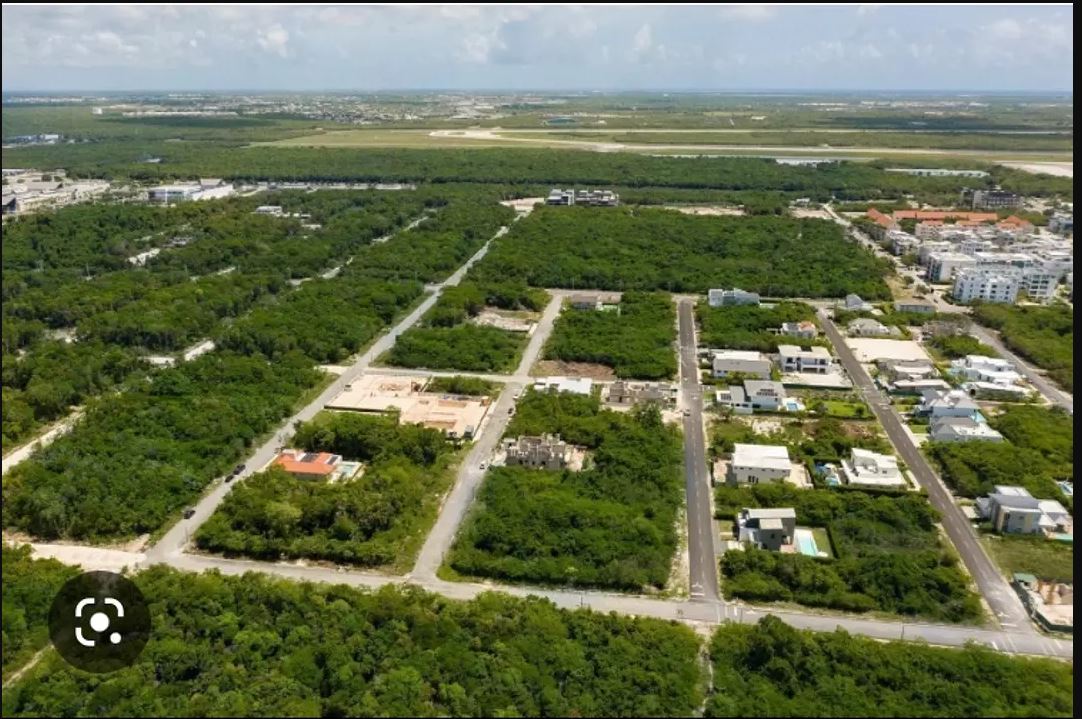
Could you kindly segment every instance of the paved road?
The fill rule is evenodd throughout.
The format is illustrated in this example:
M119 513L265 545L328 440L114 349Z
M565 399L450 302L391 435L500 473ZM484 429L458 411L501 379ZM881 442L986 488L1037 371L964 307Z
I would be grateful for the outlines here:
M1038 369L1019 357L1005 346L1000 338L998 333L984 328L974 322L970 328L970 332L983 342L993 347L1005 358L1012 362L1015 366L1038 390L1046 399L1073 414L1073 395L1061 390Z
M973 530L941 480L935 473L905 428L900 417L877 387L849 348L834 323L820 310L820 320L826 334L833 344L841 362L883 426L892 444L921 486L928 492L929 500L941 516L943 526L985 599L1001 624L1015 632L1035 632L1019 599L983 548Z
M246 468L232 484L218 480L194 507L194 514L190 519L178 521L154 546L147 550L147 563L160 562L181 552L188 543L192 532L210 517L234 485L257 472L275 457L278 449L296 421L309 421L348 384L361 375L374 359L390 349L399 335L414 325L436 303L444 287L457 285L472 265L485 255L493 239L501 236L508 230L504 226L461 267L444 281L433 286L434 292L427 297L412 311L388 332L379 338L321 393L302 409L283 423L278 431L252 454L246 462Z
M702 401L697 355L693 301L683 298L678 303L681 395L683 408L689 413L683 418L686 492L687 499L688 543L690 574L690 596L694 599L716 602L720 600L712 514L710 482L706 462L706 451L703 426Z
M973 641L1001 652L1073 659L1073 643L1068 640L1052 638L1038 633L996 630L954 625L884 621L845 616L791 612L716 601L678 601L631 595L588 591L548 589L467 582L448 582L415 574L410 578L356 571L341 571L328 567L229 559L181 553L168 562L176 569L195 572L215 570L227 575L241 575L251 572L269 574L294 580L347 585L372 589L388 585L412 585L458 600L470 600L487 591L497 591L519 597L542 596L565 610L585 607L601 612L671 620L709 628L728 621L752 624L767 615L776 616L794 627L816 631L833 631L838 629L883 640L921 640L930 644L959 647Z
M479 428L479 437L461 466L454 486L444 503L436 522L422 547L410 576L421 581L435 581L436 573L453 541L483 480L486 471L479 466L490 461L509 421L516 397L529 381L528 372L540 353L551 331L562 304L562 297L557 295L550 300L525 350L514 376L508 381L494 406L490 409L486 423Z

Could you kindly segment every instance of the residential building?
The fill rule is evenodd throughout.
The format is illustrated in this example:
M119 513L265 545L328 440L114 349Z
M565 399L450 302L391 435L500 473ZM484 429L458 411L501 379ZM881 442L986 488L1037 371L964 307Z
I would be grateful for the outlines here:
M845 310L852 311L871 311L873 308L871 304L865 301L858 295L851 293L846 296L844 300L843 307Z
M937 177L987 177L989 173L985 171L975 170L954 170L938 168L925 169L923 168L887 168L885 172L893 172L918 176Z
M935 377L937 373L936 368L930 360L920 360L891 359L883 358L876 361L881 375L889 382L926 379Z
M918 264L926 267L930 264L931 254L952 251L953 245L950 241L942 240L932 241L934 240L923 241L917 251L918 257Z
M866 216L876 224L872 231L873 236L878 240L882 240L888 232L899 229L898 223L891 217L872 207L868 209Z
M974 267L978 264L974 257L959 252L945 251L943 252L933 252L928 255L926 279L931 282L939 283L952 281L956 273L963 269Z
M897 327L885 325L874 319L870 318L859 318L850 322L847 326L847 332L849 336L858 337L896 337L901 335L901 331Z
M966 381L975 382L983 382L1006 386L1015 385L1021 380L1021 376L1015 369L1014 365L1005 359L980 355L969 355L951 362L950 373Z
M979 407L970 397L967 393L961 390L953 390L945 393L935 392L928 392L923 395L921 404L915 409L918 414L926 415L933 419L945 417L954 417L969 418L979 421L984 418L980 415Z
M555 188L550 191L545 204L558 206L562 205L567 206L574 204L574 189L563 190Z
M572 189L562 190L554 187L546 198L546 204L560 206L580 205L593 206L615 206L619 204L619 195L609 190L594 190L584 189L576 190Z
M818 335L818 329L814 322L808 321L801 321L799 322L787 322L782 325L780 329L780 334L803 339L815 339Z
M254 214L277 216L281 216L283 213L283 208L279 205L263 205L258 207L254 210Z
M756 351L722 350L712 352L712 373L715 378L724 378L733 373L740 373L766 380L770 379L772 366L770 360L761 353Z
M198 185L190 184L178 185L165 185L153 187L148 190L148 201L152 203L167 204L172 204L184 201L194 200L200 190Z
M854 447L851 451L850 459L841 459L841 473L846 482L853 485L858 485L882 487L903 487L907 484L898 466L897 460L894 456L885 455Z
M819 346L812 346L807 350L795 345L778 345L778 352L779 367L783 373L807 373L826 374L830 372L833 366L833 359L826 347Z
M534 387L535 391L547 391L566 392L583 395L591 395L593 388L593 381L589 378L575 378L560 376L551 376L549 377L537 378L534 383Z
M738 541L751 544L757 548L778 551L793 544L796 526L796 514L794 508L744 508L737 517L736 528Z
M979 301L994 303L1015 303L1020 287L1018 273L1004 268L970 267L958 271L955 277L952 292L953 299L957 302L964 303Z
M788 478L792 469L787 448L783 446L746 444L736 443L729 467L728 484L756 484L762 482L773 482L782 481Z
M344 463L339 455L323 452L308 452L296 449L283 449L274 460L274 466L279 467L298 479L315 480L348 479L357 472L359 465L355 463Z
M1015 534L1073 534L1073 522L1069 512L1056 500L1037 500L1024 487L997 485L993 493L977 500L976 504L978 512L982 518L990 521L997 532Z
M900 312L927 314L935 314L935 305L927 300L912 299L906 299L895 301L895 311Z
M607 399L609 403L621 405L632 405L641 403L652 402L665 406L674 406L676 402L678 389L675 384L663 382L631 382L623 380L616 380L608 388Z
M546 435L539 436L522 436L515 439L504 439L504 449L506 453L506 465L511 466L521 466L551 470L558 470L566 467L570 459L572 448L557 435Z
M950 389L951 385L942 379L934 378L926 379L904 380L893 381L890 386L890 390L895 393L921 395L930 390L946 392Z
M929 440L936 442L1003 441L1002 435L986 423L969 417L945 416L932 419L929 429Z
M961 200L963 205L968 205L974 209L994 209L1018 207L1021 203L1021 197L1015 193L998 189L984 190L980 189L974 190L966 188L962 191Z
M916 237L903 231L897 230L891 230L886 233L886 238L891 244L892 253L896 256L899 256L916 251L919 247L922 238L919 233ZM922 226L918 226L916 231L920 232Z
M1049 231L1065 235L1073 235L1073 215L1055 212L1049 220L1047 226Z
M977 399L1000 401L1025 401L1032 393L1027 388L1020 385L1007 385L989 382L976 381L962 384L961 388Z
M745 305L760 305L760 297L757 293L749 292L736 288L727 290L721 289L710 289L708 292L708 306L715 307Z
M777 412L786 410L787 393L780 382L757 380L746 380L742 386L731 386L723 390L716 392L715 398L718 403L731 407L738 413L746 414L756 410Z

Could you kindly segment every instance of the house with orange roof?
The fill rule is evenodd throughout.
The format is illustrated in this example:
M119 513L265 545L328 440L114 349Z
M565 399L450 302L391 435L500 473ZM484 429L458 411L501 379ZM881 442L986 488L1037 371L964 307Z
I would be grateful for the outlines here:
M348 479L355 475L360 465L354 462L343 462L341 456L324 452L307 452L295 449L283 449L272 464L283 469L297 479L314 480L325 480Z

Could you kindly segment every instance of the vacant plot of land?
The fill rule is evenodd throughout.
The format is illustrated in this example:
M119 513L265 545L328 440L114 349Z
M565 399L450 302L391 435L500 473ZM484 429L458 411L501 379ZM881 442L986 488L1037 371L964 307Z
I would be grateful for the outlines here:
M616 379L616 375L612 368L601 364L582 362L569 362L557 360L541 360L535 364L531 371L531 375L542 377L551 376L585 377L598 381L610 381Z
M676 372L676 361L673 343L675 336L675 306L667 294L626 292L614 309L576 309L568 304L558 319L545 349L545 358L573 362L598 363L611 368L619 378L653 380L671 378Z
M863 363L870 363L880 359L919 360L925 360L930 359L920 344L915 341L867 338L846 338L847 345L853 350L857 360Z
M1006 575L1010 575L1016 572L1030 573L1042 580L1068 583L1073 583L1073 548L1071 544L1050 540L1043 537L1033 537L986 535L982 538L989 552L999 565Z
M584 288L615 291L648 290L701 293L711 288L736 286L770 296L841 297L853 291L869 299L889 299L889 290L882 278L887 268L884 262L846 238L840 225L822 220L801 220L783 216L697 217L655 208L539 207L500 238L473 271L478 278L489 281L519 280L536 287Z

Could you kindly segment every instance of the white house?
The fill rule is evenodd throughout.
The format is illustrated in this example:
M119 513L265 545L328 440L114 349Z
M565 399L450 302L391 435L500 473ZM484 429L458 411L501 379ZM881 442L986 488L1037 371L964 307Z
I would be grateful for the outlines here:
M873 309L872 305L864 300L858 295L850 293L845 297L843 305L844 309L852 311L869 311Z
M818 334L818 329L813 321L802 321L800 322L789 322L783 323L780 329L780 334L801 339L814 339Z
M780 382L757 380L746 380L742 386L732 386L716 392L715 398L718 403L729 406L738 413L748 414L756 410L767 411L783 411L785 401L787 397L784 387Z
M1015 385L1021 380L1021 376L1015 369L1013 364L1004 359L975 355L968 355L964 358L952 361L950 372L962 379L971 382L983 382L1007 386Z
M743 444L737 443L730 462L728 484L756 484L762 482L773 482L782 481L790 476L791 466L787 448L783 446Z
M1020 287L1020 272L1009 268L983 267L972 267L958 270L955 275L952 296L956 302L967 303L979 300L992 303L1015 303Z
M771 361L761 353L754 351L723 350L713 352L712 369L714 378L723 378L734 372L751 375L761 379L768 380L771 375Z
M931 361L923 359L901 359L881 358L876 361L881 374L890 382L920 380L935 377L937 370Z
M893 337L900 336L901 332L897 327L887 326L876 320L871 318L859 318L850 322L847 326L847 332L850 336L857 337Z
M945 416L931 421L929 429L929 439L934 442L1003 441L1002 435L985 422L978 421L970 417Z
M848 484L887 487L904 487L906 482L898 466L897 459L892 456L880 454L859 448L852 448L850 459L841 459L841 474Z
M1073 522L1069 513L1058 501L1035 499L1024 487L997 485L994 492L986 497L979 498L976 503L979 515L992 523L996 531L1003 533L1030 534L1073 533Z
M832 358L828 350L821 346L814 346L807 350L794 345L778 345L779 366L783 373L805 372L825 374L830 371L832 364Z
M980 416L979 407L967 393L961 390L952 390L947 392L941 392L929 391L924 394L921 402L916 409L917 413L929 416L933 419L945 417L955 417L970 418L976 420Z
M760 296L756 293L748 292L738 288L734 288L730 290L718 289L710 289L708 292L708 305L712 307L732 306L741 305L760 305Z

